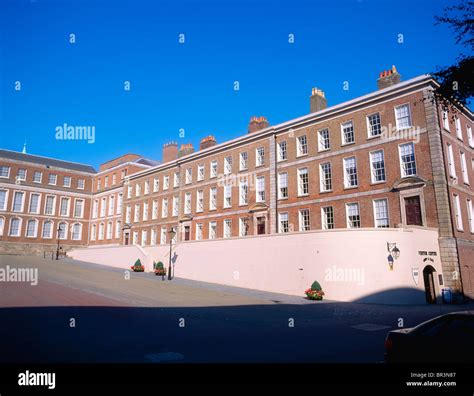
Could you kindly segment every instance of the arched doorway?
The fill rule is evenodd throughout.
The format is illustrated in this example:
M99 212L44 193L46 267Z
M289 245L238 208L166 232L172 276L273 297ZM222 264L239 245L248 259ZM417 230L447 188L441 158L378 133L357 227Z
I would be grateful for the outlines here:
M428 265L423 270L423 275L425 290L425 294L427 303L432 304L436 303L436 292L434 280L435 278L434 274L436 271L432 266Z

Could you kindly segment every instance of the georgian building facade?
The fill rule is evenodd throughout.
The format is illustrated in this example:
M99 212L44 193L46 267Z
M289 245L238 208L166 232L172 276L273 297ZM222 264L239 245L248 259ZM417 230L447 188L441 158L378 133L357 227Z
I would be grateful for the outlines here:
M327 107L324 92L314 88L310 100L311 114L273 126L263 117L252 117L247 134L219 145L212 136L204 138L198 150L172 142L163 147L162 163L126 156L102 165L97 174L93 169L70 170L74 184L81 174L84 179L84 190L71 192L65 187L46 187L55 191L57 212L61 214L60 199L69 193L73 208L77 199L84 198L83 219L75 217L76 210L71 210L67 218L69 234L76 223L82 223L81 240L71 239L71 245L157 245L170 243L170 229L176 230L175 242L227 238L243 238L280 233L293 233L321 230L372 228L403 228L416 227L437 229L445 285L468 294L474 293L474 191L471 184L474 180L474 159L473 114L468 108L444 109L433 100L432 92L438 83L427 74L401 83L396 69L380 74L377 91L338 105ZM3 241L27 242L29 213L18 211L21 195L16 194L14 180L0 177L0 188L7 190L3 212ZM20 235L11 235L12 225L12 217L21 218ZM18 173L17 166L9 165L13 175ZM7 159L0 155L2 167ZM29 196L25 185L25 200Z

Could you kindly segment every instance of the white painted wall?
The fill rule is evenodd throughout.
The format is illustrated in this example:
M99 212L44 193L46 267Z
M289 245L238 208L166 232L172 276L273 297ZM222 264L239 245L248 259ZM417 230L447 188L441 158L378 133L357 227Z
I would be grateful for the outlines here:
M438 256L431 256L435 263L428 263L436 269L435 285L439 296L440 290L437 274L442 274L438 246L438 234L436 230L415 228L411 229L381 229L337 230L207 241L188 241L174 246L174 275L178 277L260 290L304 296L304 292L315 279L322 285L327 299L343 301L361 301L394 304L425 303L423 272L425 256L418 255L418 251L435 251ZM169 246L144 247L130 246L78 249L71 254L77 259L128 269L139 256L148 271L152 271L152 261L162 260L167 268L169 259ZM389 268L387 242L396 243L400 251L400 258L395 261L393 272ZM418 284L413 280L412 268L419 268Z

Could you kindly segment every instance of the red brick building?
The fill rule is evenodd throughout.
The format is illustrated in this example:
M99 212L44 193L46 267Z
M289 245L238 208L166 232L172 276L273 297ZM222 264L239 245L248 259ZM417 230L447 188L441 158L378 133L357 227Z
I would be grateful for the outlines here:
M320 229L357 228L430 228L438 230L443 273L437 281L467 295L474 295L474 192L471 184L474 180L474 161L473 114L467 107L446 112L434 101L432 91L438 84L431 76L425 75L403 82L395 68L380 75L377 91L329 108L323 91L314 88L310 100L310 114L273 126L263 117L252 117L247 134L219 145L213 136L203 138L198 151L188 144L179 147L175 141L163 146L163 163L156 165L131 154L104 164L97 174L92 170L84 173L86 201L84 207L86 233L81 244L139 244L144 246L169 243L169 229L177 230L175 240L183 244L188 240L253 237L261 234L294 233ZM9 236L12 199L14 179L0 185L9 191L2 240L26 242L24 237Z

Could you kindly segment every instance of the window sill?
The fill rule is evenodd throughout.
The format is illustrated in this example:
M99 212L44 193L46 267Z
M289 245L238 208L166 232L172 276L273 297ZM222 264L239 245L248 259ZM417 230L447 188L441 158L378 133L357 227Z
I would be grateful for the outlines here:
M300 194L302 195L297 195L298 198L304 197L308 197L310 195L308 194Z
M370 184L371 186L383 184L387 182L386 180L382 180L384 181L379 181L371 182Z
M320 191L320 194L324 194L331 193L334 191L332 189L328 190Z
M288 200L288 197L278 197L279 202L280 201L283 201Z
M353 142L345 143L341 144L341 147L352 146L350 145L355 145L355 141Z
M330 146L329 148L322 149L318 149L318 153L327 152L331 150Z
M308 155L308 153L304 153L306 154L300 154L298 155L297 153L296 158L298 158L307 157Z
M359 188L358 184L357 186L344 187L344 190L350 190Z
M277 163L279 163L287 162L289 160L286 158L284 159L279 159L278 158Z
M367 140L372 140L377 139L382 137L382 133L381 133L378 135L370 136L370 134L367 138Z

